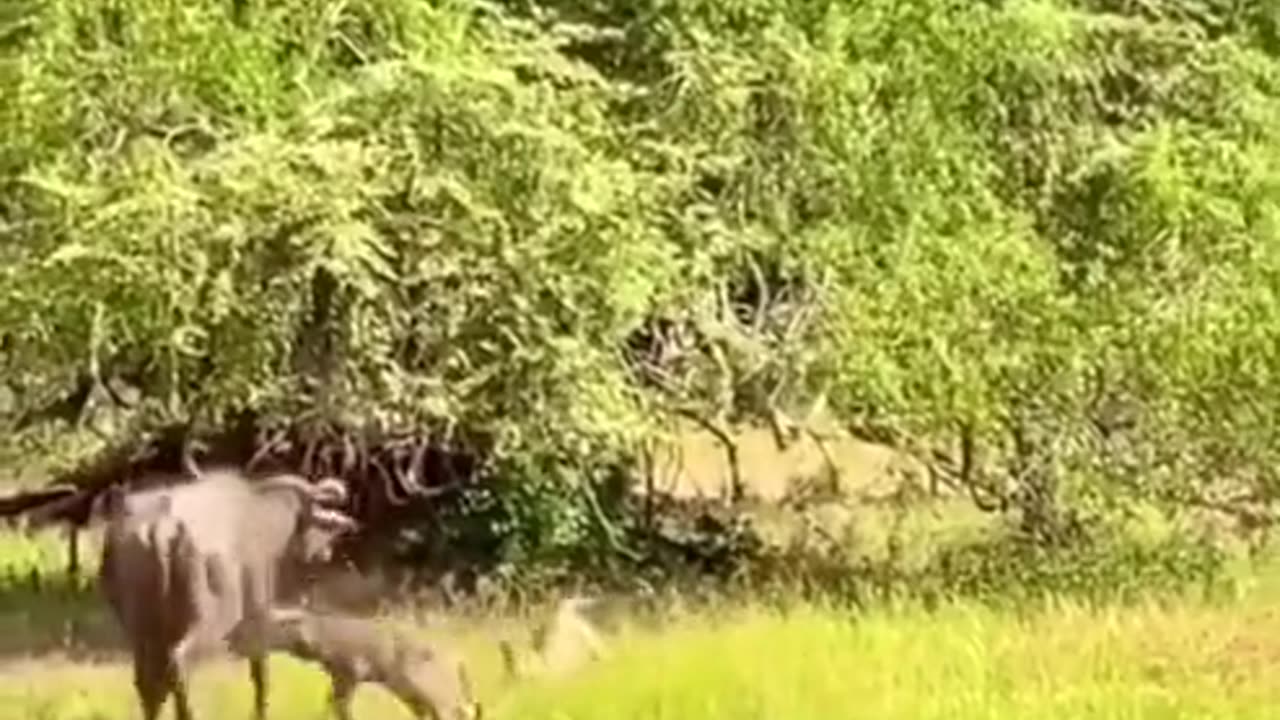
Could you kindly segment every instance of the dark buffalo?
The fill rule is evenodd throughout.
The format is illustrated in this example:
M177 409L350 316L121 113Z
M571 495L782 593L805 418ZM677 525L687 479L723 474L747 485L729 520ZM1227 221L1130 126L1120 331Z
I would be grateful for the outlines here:
M134 680L145 720L154 720L168 696L173 695L178 720L192 719L187 693L187 678L192 663L202 654L227 646L248 660L254 691L255 718L265 718L268 690L267 651L259 640L278 594L281 573L291 573L307 562L327 559L333 540L356 525L348 516L322 506L345 501L345 487L331 478L314 485L295 475L281 475L254 482L233 471L206 472L190 483L127 494L117 491L107 499L107 520L100 577L101 586L130 643L134 661Z

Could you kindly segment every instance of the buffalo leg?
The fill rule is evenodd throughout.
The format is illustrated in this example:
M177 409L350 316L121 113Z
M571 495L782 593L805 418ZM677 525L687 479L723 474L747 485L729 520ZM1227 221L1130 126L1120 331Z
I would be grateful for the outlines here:
M166 655L162 657L161 664L158 669L165 679L166 693L171 692L174 699L175 713L177 720L193 720L187 690L191 662L189 652L189 647L194 636L188 635Z
M251 679L254 690L254 716L256 720L265 720L267 706L267 692L269 681L269 672L266 655L257 655L248 659Z
M241 652L247 656L254 693L254 711L256 720L264 720L267 711L269 688L268 652L262 641L268 621L267 616L272 598L269 586L264 580L266 573L249 570L241 575L244 616L236 629L240 636Z
M411 713L415 720L424 720L428 718L437 718L430 697L412 682L397 680L392 682L384 683L385 687L395 695Z
M237 638L233 641L233 651L246 658L253 691L254 720L265 720L267 709L270 677L268 663L269 656L260 641L262 631L260 625L253 619L247 619L235 628L231 634Z
M169 654L167 665L162 668L166 673L168 690L173 694L175 709L176 720L192 720L192 713L187 690L192 662L187 652L187 645L184 643Z
M194 621L181 636L167 655L165 669L170 679L169 683L174 696L177 720L191 720L192 716L187 690L190 674L197 661L197 652L225 634L221 627L225 624L218 615L220 609L203 580L203 567L193 567L192 576L189 580L190 607Z
M187 692L186 681L178 681L173 686L172 691L175 707L175 713L178 720L193 720L193 716Z
M416 720L445 720L444 718L439 718L428 702L417 699L412 699L405 702L411 711L413 718Z
M156 720L164 703L172 689L171 681L172 677L168 671L165 655L147 647L134 649L134 683L139 699L144 720Z
M185 562L177 567L188 605L193 620L172 649L168 657L178 720L192 720L192 715L187 693L188 680L201 652L225 640L231 639L235 625L236 603L240 589L235 573L228 568L230 563L216 554L198 558L193 554L184 557Z
M332 689L331 702L333 709L339 720L352 720L351 707L357 683L352 677L344 673L338 672L332 674Z

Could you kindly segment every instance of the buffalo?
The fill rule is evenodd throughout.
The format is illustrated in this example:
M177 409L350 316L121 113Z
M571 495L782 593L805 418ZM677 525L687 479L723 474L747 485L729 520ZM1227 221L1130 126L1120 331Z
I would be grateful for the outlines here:
M327 560L336 537L355 528L355 522L343 513L324 507L345 502L345 486L334 478L312 484L297 475L282 474L253 482L235 471L211 471L183 484L129 493L116 489L106 499L107 519L99 581L108 604L121 625L132 650L135 686L145 720L155 720L168 696L173 695L177 720L193 718L187 694L188 673L196 658L222 646L247 659L253 688L255 718L265 718L268 692L267 650L261 639L273 604L280 596L281 580L311 562Z

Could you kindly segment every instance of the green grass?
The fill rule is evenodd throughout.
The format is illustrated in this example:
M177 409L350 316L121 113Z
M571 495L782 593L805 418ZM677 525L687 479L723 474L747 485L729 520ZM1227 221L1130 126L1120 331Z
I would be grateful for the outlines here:
M1280 664L1280 619L1264 612L1245 612L1239 607L1151 606L1095 611L1066 604L1022 619L974 607L952 607L939 612L876 612L858 619L810 607L784 615L756 610L742 611L716 624L695 624L631 642L619 658L583 673L561 687L531 687L514 696L512 718L909 718L1271 718L1280 713L1280 690L1272 680Z
M749 604L674 614L660 627L622 620L610 658L567 677L503 684L495 641L520 628L521 618L452 617L422 628L422 633L457 648L468 660L490 717L529 720L653 720L848 719L889 720L1025 718L1137 719L1280 718L1280 610L1280 571L1258 568L1237 575L1233 593L1102 607L1064 601L1018 612L959 602L930 612L917 607L882 608L858 614L809 604L782 610ZM138 717L127 662L119 653L91 661L56 649L54 628L71 616L83 626L110 626L91 586L0 592L0 720L121 720ZM315 667L278 655L273 660L272 719L291 720L326 718L326 680ZM242 663L215 661L202 666L193 677L193 698L202 719L248 718L250 696L247 673ZM0 548L0 572L48 565L59 557L48 536L22 540L9 536ZM355 712L361 718L406 718L410 715L382 690L370 687L359 693Z
M66 537L59 530L43 530L31 534L0 530L0 662L10 658L65 650L94 651L119 645L118 632L103 603L94 582L98 557L98 548L92 533L83 533L81 552L83 567L78 581L72 582L66 574Z
M863 718L880 720L939 718L1271 718L1280 716L1280 613L1270 611L1264 592L1215 603L1196 600L1094 609L1065 602L1023 615L961 604L933 612L885 609L858 616L811 606L782 611L750 607L687 616L660 630L622 629L611 658L563 679L530 681L504 689L499 684L492 634L482 625L460 625L442 630L471 662L492 717L557 720L584 718L637 719ZM134 717L136 712L125 666L118 662L91 664L45 659L11 663L0 676L0 717L56 719ZM325 696L324 676L312 668L279 656L274 661L273 718L322 718ZM215 662L196 675L194 696L204 718L246 718L249 698L246 674L241 665ZM365 718L409 717L386 693L370 688L359 695L356 713Z

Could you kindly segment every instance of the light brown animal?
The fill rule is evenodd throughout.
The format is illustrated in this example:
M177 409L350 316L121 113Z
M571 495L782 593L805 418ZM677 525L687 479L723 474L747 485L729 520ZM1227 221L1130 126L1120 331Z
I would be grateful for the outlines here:
M606 655L609 648L583 612L599 603L595 598L570 597L560 601L550 619L534 628L531 653L518 654L511 642L504 639L498 643L508 680L551 675L564 675Z
M252 483L237 472L211 472L184 484L128 494L115 490L106 500L107 521L99 580L104 595L123 628L133 651L135 686L145 720L155 720L168 696L173 695L177 719L192 720L186 687L191 664L200 655L226 645L234 630L242 640L232 648L248 660L254 691L255 718L265 718L268 682L265 650L255 640L277 593L279 576L302 562L326 558L333 539L356 525L349 517L321 507L321 502L341 502L346 493L339 480L314 484L287 474Z
M453 720L479 720L483 714L480 704L474 700L470 680L464 664L456 657L371 620L350 616L318 613L296 608L274 608L271 613L267 631L263 637L271 650L284 651L298 658L320 664L331 677L333 709L341 720L351 720L351 706L358 684L369 682L381 684L400 699L418 719Z

